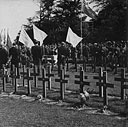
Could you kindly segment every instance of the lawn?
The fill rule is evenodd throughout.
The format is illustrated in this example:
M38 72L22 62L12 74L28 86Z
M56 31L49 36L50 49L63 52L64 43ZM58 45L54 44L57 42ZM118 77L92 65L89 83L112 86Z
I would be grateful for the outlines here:
M88 81L90 82L90 86L86 86L84 87L90 94L90 98L85 107L83 108L79 108L79 101L80 103L79 94L79 85L74 83L75 77L74 75L79 75L79 68L77 73L72 67L70 64L70 68L68 72L65 72L70 76L69 81L66 85L66 89L65 98L62 103L60 100L60 87L59 83L55 82L55 78L58 78L57 71L56 67L52 72L55 76L52 79L52 89L50 90L47 89L47 99L43 101L40 102L37 97L38 95L43 93L42 86L42 82L38 81L37 82L38 87L36 88L34 87L34 83L35 82L31 81L32 89L32 95L31 93L30 97L35 98L31 101L28 101L24 99L22 99L22 95L27 93L27 88L23 87L22 86L22 79L19 79L18 82L19 85L17 95L18 93L18 97L14 95L14 97L11 96L7 94L7 96L1 96L0 99L0 127L86 127L91 127L95 126L100 127L115 127L124 127L128 126L128 120L126 116L126 101L122 100L120 100L120 83L114 81L114 77L120 76L118 75L120 74L114 75L112 73L108 73L108 81L114 84L115 86L113 89L111 88L108 89L109 98L107 111L110 111L109 115L104 113L96 113L99 109L103 108L103 98L98 97L98 88L96 85L97 80L93 80L93 76L99 74L90 72L90 68L89 67L86 73L84 74L88 76L87 82ZM8 83L7 86L6 93L9 93L14 91L14 85L13 87L11 83ZM2 83L0 89L2 90Z

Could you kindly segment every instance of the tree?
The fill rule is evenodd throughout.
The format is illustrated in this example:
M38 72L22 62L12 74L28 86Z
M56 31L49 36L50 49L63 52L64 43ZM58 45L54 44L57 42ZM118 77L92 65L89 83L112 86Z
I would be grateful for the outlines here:
M102 10L99 12L98 17L96 21L94 21L94 30L93 32L97 39L97 41L102 41L111 40L118 41L123 40L127 40L127 28L128 28L127 24L127 20L128 12L127 14L128 4L128 0L91 0L91 2L95 2L94 1L98 3L97 6L98 8L98 6L102 7Z

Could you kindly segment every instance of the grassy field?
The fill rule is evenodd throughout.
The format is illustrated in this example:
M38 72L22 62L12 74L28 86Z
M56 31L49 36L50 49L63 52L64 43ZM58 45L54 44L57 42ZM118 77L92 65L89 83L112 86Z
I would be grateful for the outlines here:
M79 105L80 101L79 96L79 85L78 85L74 83L75 77L74 75L78 75L79 73L79 69L77 73L70 65L70 70L66 73L70 75L69 81L66 85L67 92L65 94L65 98L63 102L59 101L60 99L60 94L59 90L60 86L59 83L55 82L55 78L58 78L56 69L55 67L53 72L55 76L52 80L52 90L47 90L47 99L41 102L37 99L37 95L42 94L42 83L38 81L37 80L38 87L34 89L34 83L35 82L31 81L32 89L32 93L31 97L34 98L32 101L28 99L28 100L23 99L21 95L26 94L27 92L27 88L22 87L22 79L18 79L18 84L21 85L18 89L18 97L14 95L14 97L13 97L8 94L6 95L8 96L0 96L0 127L95 127L124 127L128 126L128 119L126 116L126 101L122 100L120 100L120 83L114 81L114 77L120 76L118 75L113 75L112 73L108 73L108 81L114 84L115 85L114 89L108 89L109 99L108 110L106 110L111 112L107 114L107 115L103 113L97 113L97 111L103 107L103 99L99 97L98 96L98 88L96 85L97 80L94 80L93 77L94 75L98 75L97 73L93 73L89 71L90 69L84 74L88 76L87 82L88 81L90 82L90 86L85 86L84 88L90 92L90 98L85 107L80 110ZM7 85L6 93L9 93L14 91L14 86L12 86L9 82ZM2 90L2 83L0 89Z

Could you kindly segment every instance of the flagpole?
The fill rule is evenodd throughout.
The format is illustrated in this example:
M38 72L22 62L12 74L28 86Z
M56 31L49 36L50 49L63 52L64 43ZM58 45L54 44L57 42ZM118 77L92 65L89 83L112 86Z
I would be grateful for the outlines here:
M81 50L81 60L82 58L83 50L82 49L83 45L82 44L82 39L80 44ZM81 18L80 26L81 34L81 39L82 37L82 16ZM81 5L82 7L82 3L81 1Z

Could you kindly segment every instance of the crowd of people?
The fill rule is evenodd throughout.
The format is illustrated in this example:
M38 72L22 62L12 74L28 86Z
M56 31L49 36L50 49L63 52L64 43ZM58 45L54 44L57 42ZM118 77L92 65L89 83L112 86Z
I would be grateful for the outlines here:
M78 59L82 59L88 64L94 64L97 66L106 66L111 68L111 70L118 66L123 67L127 67L127 63L128 59L127 57L128 55L128 51L126 47L126 42L118 43L113 42L115 41L108 41L110 42L102 43L98 43L90 44L92 43L84 44L83 43L82 48L81 50L81 46L73 47L71 44L63 42L58 44L46 45L44 45L40 46L38 42L33 46L30 48L29 48L24 45L20 45L20 46L15 43L13 43L13 47L10 48L9 51L7 50L5 46L1 45L0 46L0 69L2 69L3 65L6 65L6 67L10 67L12 71L13 67L14 64L15 66L15 67L19 68L19 63L28 66L32 63L36 65L38 69L38 72L40 72L39 65L42 64L43 64L43 56L46 55L57 55L57 59L58 71L59 72L61 68L61 64L63 68L64 67L68 59L72 59L72 63L76 63L74 62Z

